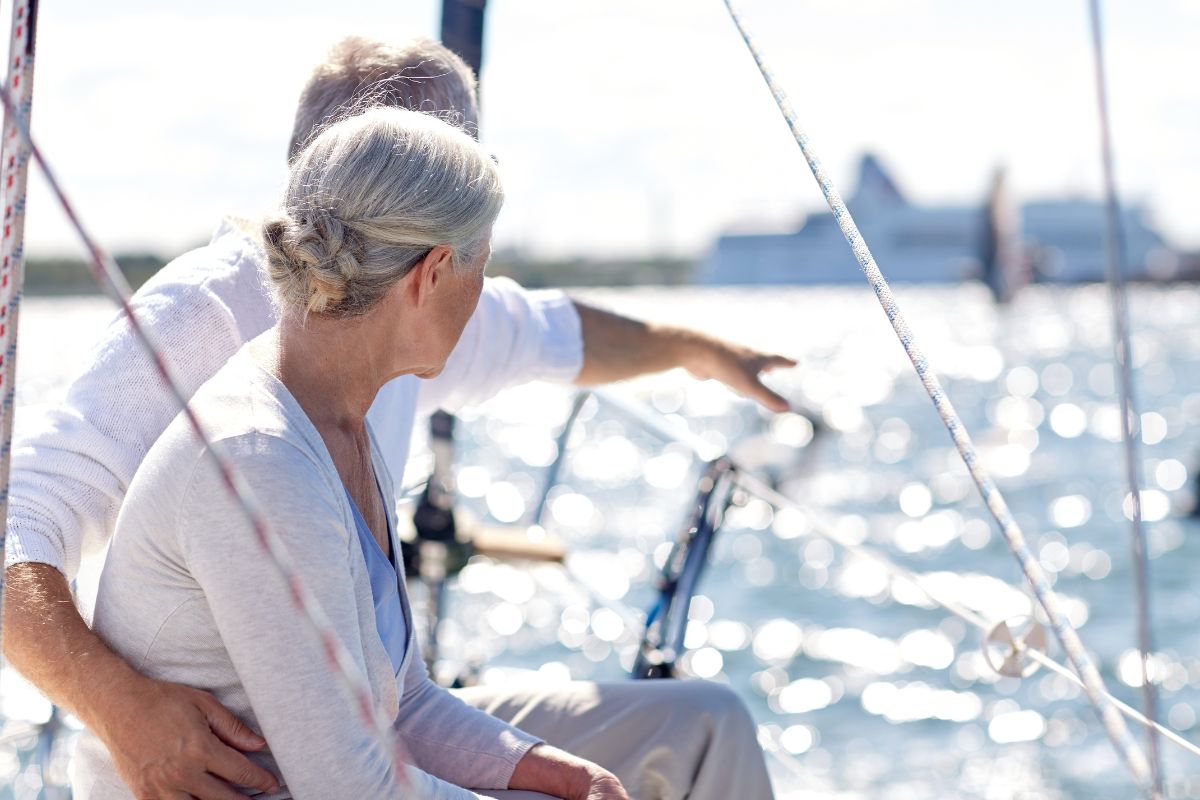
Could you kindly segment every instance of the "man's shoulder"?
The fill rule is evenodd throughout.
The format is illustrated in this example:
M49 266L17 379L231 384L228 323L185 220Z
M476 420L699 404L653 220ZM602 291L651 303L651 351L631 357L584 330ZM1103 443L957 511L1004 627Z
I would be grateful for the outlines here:
M178 256L161 269L138 290L136 299L168 296L181 298L204 296L227 301L241 301L249 297L261 296L267 298L262 278L265 255L259 243L245 230L226 220L219 227L209 243Z

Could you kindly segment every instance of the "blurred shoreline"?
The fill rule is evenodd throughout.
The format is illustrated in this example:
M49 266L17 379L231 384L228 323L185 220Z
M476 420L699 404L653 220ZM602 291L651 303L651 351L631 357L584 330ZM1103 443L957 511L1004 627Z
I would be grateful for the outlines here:
M576 257L554 258L533 258L511 251L498 251L488 266L490 277L510 277L528 288L581 287L691 286L703 284L700 259L652 255L622 258ZM24 291L27 296L84 296L101 294L84 260L60 257L30 257L26 265ZM168 262L169 258L153 253L128 253L115 257L131 286L136 290ZM1187 284L1200 280L1200 267L1169 278L1155 279L1142 278L1131 280L1131 284L1162 285ZM979 279L970 278L957 281L919 281L933 285L949 286L980 283ZM1036 281L1068 285L1088 285L1093 281ZM1200 254L1187 261L1200 265ZM775 285L788 286L801 284L781 283ZM901 279L894 282L902 284L910 282Z
M694 283L697 259L653 255L623 258L599 258L577 257L555 258L530 258L516 252L500 250L494 255L488 267L488 275L510 277L530 289L565 286L592 287L609 287L647 285L670 286ZM31 257L27 260L24 286L26 295L42 296L92 295L101 293L91 275L87 262L81 259L58 257ZM128 253L115 257L130 284L135 290L152 277L170 258L151 253Z

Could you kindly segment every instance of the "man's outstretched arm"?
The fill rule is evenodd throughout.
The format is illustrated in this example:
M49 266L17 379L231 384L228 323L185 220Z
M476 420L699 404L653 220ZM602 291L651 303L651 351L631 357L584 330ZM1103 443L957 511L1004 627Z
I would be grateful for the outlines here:
M602 384L678 367L684 367L697 378L719 380L738 393L755 400L773 411L786 411L789 407L787 400L763 384L760 373L771 369L795 366L797 362L784 356L768 354L721 340L695 330L643 322L573 301L580 320L580 331L583 343L583 365L574 382L583 385Z
M2 622L4 654L10 663L54 702L77 716L100 737L112 754L119 773L138 797L172 796L181 791L204 800L229 800L245 797L229 787L234 783L268 792L278 786L275 777L237 751L261 750L265 743L206 692L183 686L151 680L133 669L90 630L76 608L64 575L51 565L29 562L12 565L6 572Z

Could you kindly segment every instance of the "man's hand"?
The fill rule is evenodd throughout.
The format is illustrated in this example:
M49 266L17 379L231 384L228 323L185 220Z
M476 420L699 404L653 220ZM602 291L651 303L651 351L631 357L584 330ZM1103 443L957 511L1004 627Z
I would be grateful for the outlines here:
M566 800L631 800L617 778L602 767L546 744L539 744L530 749L518 763L511 776L508 788L536 791Z
M796 362L790 358L760 352L750 348L726 342L697 331L671 326L649 324L573 301L580 318L584 354L582 368L575 382L584 385L612 382L678 367L685 367L697 378L719 380L736 392L755 400L774 411L786 411L790 406L784 398L764 385L761 379L761 373L777 368L795 366Z
M265 741L247 727L208 693L185 686L142 678L114 693L109 704L112 709L101 730L96 731L104 742L122 779L138 798L196 797L205 800L234 800L246 796L231 787L239 785L266 792L275 790L279 784L269 772L251 761L241 751L256 751L265 747Z
M257 751L266 744L207 693L182 686L154 681L139 674L87 627L75 606L65 577L51 565L23 562L7 569L3 608L4 654L13 666L58 705L77 715L106 744L121 776L139 797L168 798L196 797L200 800L228 800L245 797L231 788L234 783L268 792L278 785L272 775L237 751Z
M755 400L770 410L777 412L789 411L790 405L786 399L766 386L761 379L762 373L778 368L788 368L798 365L795 360L779 355L766 354L749 348L693 333L693 341L690 348L690 356L684 365L694 377L702 380L713 379L720 381L737 393Z

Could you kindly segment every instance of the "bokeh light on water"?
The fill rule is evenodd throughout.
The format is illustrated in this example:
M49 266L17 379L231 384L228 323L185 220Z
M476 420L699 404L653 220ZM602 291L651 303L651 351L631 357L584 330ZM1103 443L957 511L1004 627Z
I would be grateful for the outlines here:
M977 632L933 607L917 587L815 536L805 515L747 498L729 513L687 627L684 671L733 685L752 709L782 797L1127 798L1134 792L1076 686L1043 670L1023 680L996 676L983 657ZM589 292L584 296L645 318L667 319L800 358L802 366L770 381L809 413L770 416L719 387L677 374L637 381L617 390L731 452L737 460L831 521L842 536L882 549L952 599L992 619L1022 617L1033 611L1014 562L990 524L960 461L868 290L867 289L646 289ZM978 287L897 288L898 298L1065 605L1118 697L1140 706L1126 509L1106 296L1102 287L1030 289L1009 309L995 309ZM529 568L477 559L463 571L449 597L453 613L440 630L442 678L471 672L482 682L622 679L632 663L657 574L689 507L700 467L685 446L664 443L603 404L588 403L541 522L572 548L567 570L545 565ZM1158 650L1151 665L1164 719L1192 737L1200 688L1200 594L1190 578L1200 560L1197 523L1188 517L1200 454L1200 297L1195 287L1137 288L1132 296L1145 477L1142 499L1148 521ZM515 390L462 417L458 479L465 511L494 523L522 521L538 501L571 392L539 385ZM1171 797L1200 797L1200 764L1164 743ZM66 377L55 363L21 361L25 403L53 396ZM51 308L30 306L34 326ZM406 483L428 467L418 456Z

